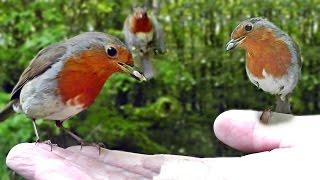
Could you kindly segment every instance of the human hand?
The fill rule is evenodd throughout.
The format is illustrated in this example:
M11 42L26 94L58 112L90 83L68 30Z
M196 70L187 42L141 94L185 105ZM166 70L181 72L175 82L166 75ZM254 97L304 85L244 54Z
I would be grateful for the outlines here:
M80 147L76 146L65 149L54 147L51 153L50 146L43 144L20 144L14 147L7 156L7 165L12 169L27 179L147 179L244 179L248 180L253 179L320 179L318 168L315 164L319 162L320 158L319 152L320 148L317 138L320 134L320 116L296 116L273 113L273 117L268 125L264 125L259 122L260 112L239 110L232 110L221 114L216 120L214 126L215 134L221 141L230 146L243 151L250 152L273 151L253 154L241 157L225 158L200 158L171 155L147 155L117 151L103 149L100 155L95 147L84 147L80 152Z

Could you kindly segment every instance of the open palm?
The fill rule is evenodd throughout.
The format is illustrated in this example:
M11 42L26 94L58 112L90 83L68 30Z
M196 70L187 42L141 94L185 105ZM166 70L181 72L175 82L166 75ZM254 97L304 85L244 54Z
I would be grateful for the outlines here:
M317 137L320 137L320 115L312 116L296 116L274 113L270 123L266 125L260 123L259 119L261 112L246 110L232 110L221 114L216 120L214 126L214 132L219 139L226 144L236 149L247 152L260 152L241 157L223 158L201 158L172 155L149 155L103 149L99 155L96 148L87 146L80 150L79 146L70 147L66 149L55 147L50 152L50 146L43 144L25 143L15 146L10 152L7 157L7 165L13 170L27 179L231 179L244 179L248 180L253 179L319 179L318 167L315 164L319 162L320 158L319 152L320 148L320 144Z

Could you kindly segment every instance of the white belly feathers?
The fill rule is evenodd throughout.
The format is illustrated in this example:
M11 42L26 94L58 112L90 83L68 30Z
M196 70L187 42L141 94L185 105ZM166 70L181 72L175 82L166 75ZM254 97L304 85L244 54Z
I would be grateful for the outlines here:
M143 32L140 32L136 33L136 36L139 41L143 44L147 44L152 41L153 37L153 31L151 31L147 33Z
M288 94L292 92L298 81L299 77L299 73L297 73L299 67L293 66L294 67L290 67L289 73L279 78L276 78L269 74L264 70L263 69L262 75L265 77L261 78L258 78L251 74L247 68L246 66L246 70L247 74L251 82L263 90L272 94L281 95L281 98L283 98Z

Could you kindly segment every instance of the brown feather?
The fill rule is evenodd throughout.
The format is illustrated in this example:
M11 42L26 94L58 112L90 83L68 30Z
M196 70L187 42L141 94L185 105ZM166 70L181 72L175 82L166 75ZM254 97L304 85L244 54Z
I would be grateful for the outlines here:
M30 63L29 65L24 71L21 75L19 80L17 84L15 86L11 93L11 100L19 98L21 90L26 83L31 80L45 72L48 69L62 57L65 53L67 49L65 46L57 44L58 45L52 45L40 51L36 56Z
M93 48L93 49L82 51L78 55L72 56L68 59L67 59L63 69L59 74L58 79L58 93L62 99L63 103L70 103L73 105L77 105L81 104L85 107L89 107L94 101L100 92L105 82L113 73L121 71L121 70L115 60L106 55L105 50L97 48ZM118 55L119 59L128 60L125 62L132 65L132 58L130 53L124 48L118 47Z
M153 28L151 20L147 17L146 17L139 19L135 17L132 17L131 24L131 31L135 34L140 32L145 33L151 32Z
M240 46L247 50L247 54L246 58L247 64L247 68L255 77L260 78L264 77L262 73L264 69L266 72L274 77L281 77L286 74L289 67L291 63L292 56L288 47L288 46L284 40L276 37L272 30L266 28L254 30L250 35L247 35L245 40Z

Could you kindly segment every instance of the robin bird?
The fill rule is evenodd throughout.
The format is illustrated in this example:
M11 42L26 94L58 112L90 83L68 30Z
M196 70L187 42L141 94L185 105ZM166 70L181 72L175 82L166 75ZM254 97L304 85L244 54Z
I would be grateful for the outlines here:
M131 52L127 48L120 40L113 36L98 32L87 32L61 42L47 47L41 50L34 58L23 72L18 82L13 89L11 95L11 100L5 108L0 113L0 121L5 119L13 112L23 113L32 119L35 132L37 138L36 142L40 141L36 127L35 120L40 118L48 120L55 120L58 127L62 127L63 122L73 116L86 109L92 104L103 87L104 83L113 73L120 72L125 72L140 80L145 80L144 76L132 68L133 62Z
M146 8L136 7L138 8L134 8L134 13L127 17L124 23L123 31L125 38L126 43L130 49L134 51L137 49L140 62L144 76L148 79L152 78L154 75L154 69L151 63L150 58L150 54L153 49L155 53L164 53L165 51L164 39L163 34L164 34L162 28L156 18L153 16L150 17L147 12Z
M301 73L301 58L299 48L295 41L287 34L271 22L263 18L250 18L240 23L234 30L231 35L231 39L226 46L226 50L228 51L238 47L246 51L246 71L249 78L252 83L266 92L273 94L277 96L276 108L276 112L283 113L291 113L290 104L288 100L289 96L297 84ZM270 117L270 110L264 112L260 118L262 122L268 122Z

